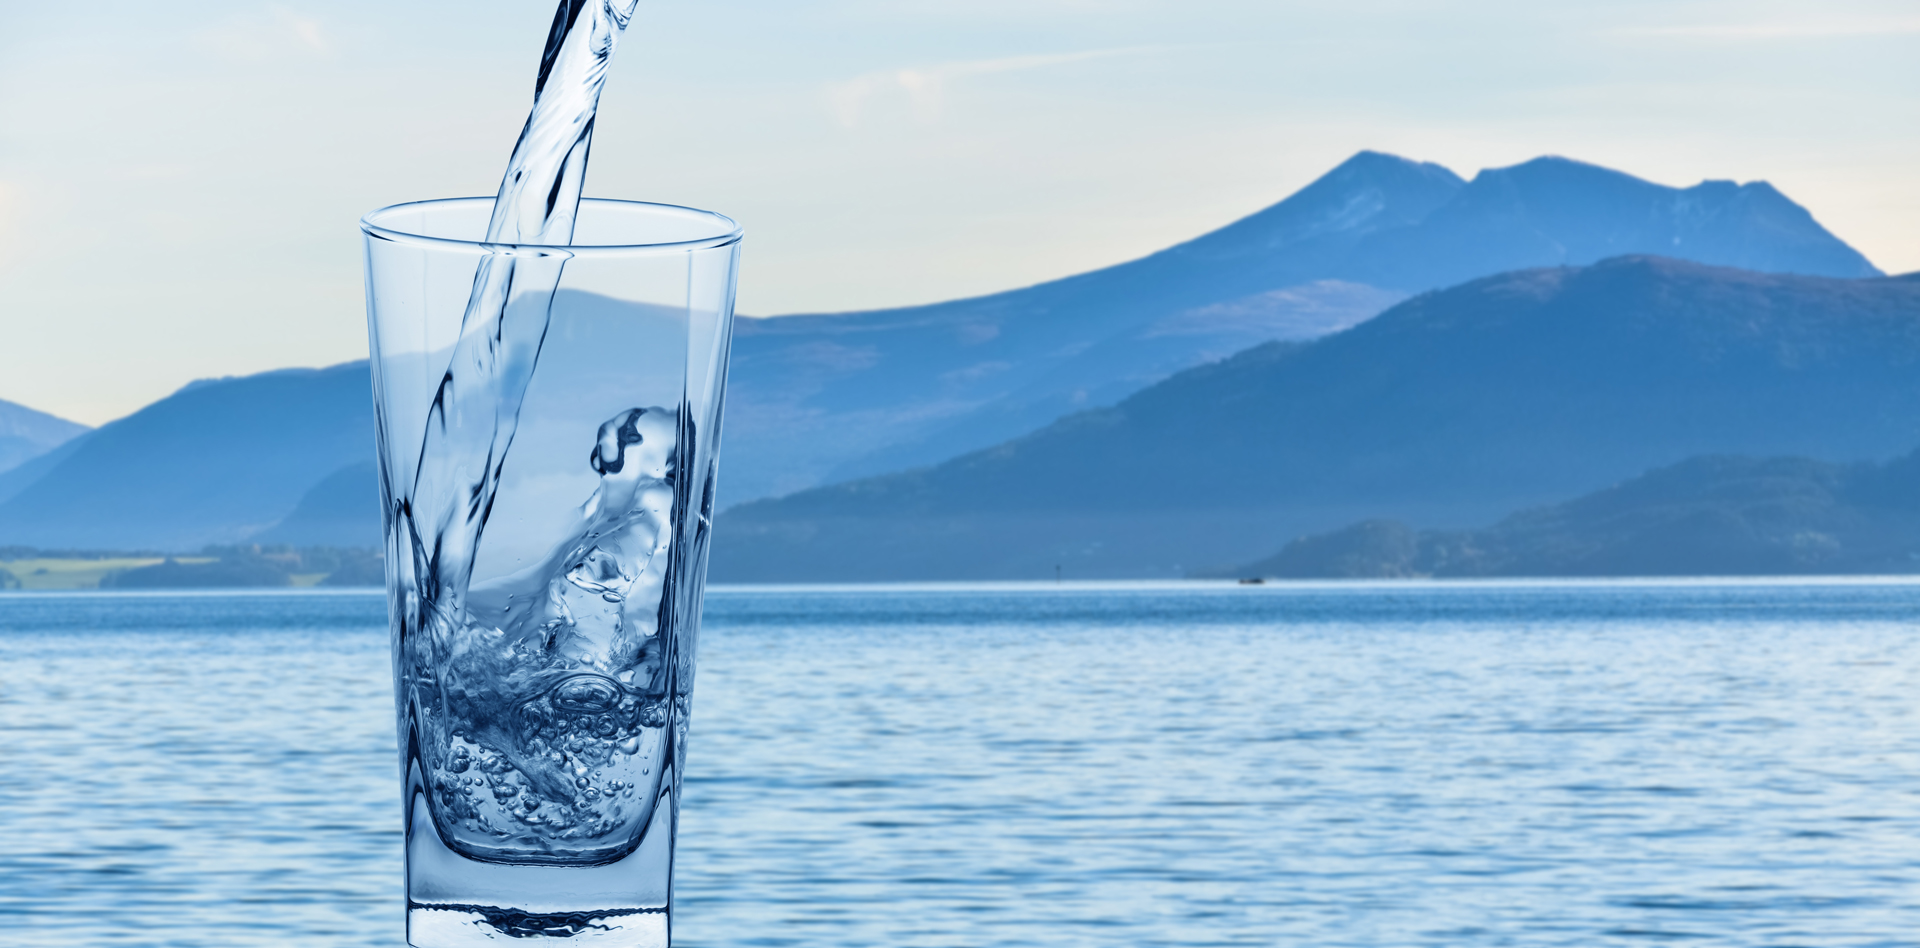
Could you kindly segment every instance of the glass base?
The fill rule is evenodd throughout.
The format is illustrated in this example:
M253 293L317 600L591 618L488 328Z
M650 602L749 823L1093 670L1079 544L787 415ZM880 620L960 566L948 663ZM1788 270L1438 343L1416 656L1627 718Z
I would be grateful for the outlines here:
M526 943L530 940L569 938L568 945L605 946L609 948L666 948L670 945L668 914L665 909L594 913L587 912L534 915L512 910L472 906L445 906L411 905L408 912L408 944L420 948L458 948Z
M423 793L414 793L407 828L407 943L414 948L467 948L471 946L530 945L563 938L568 948L667 948L670 944L670 885L674 827L674 803L671 792L663 792L641 844L631 855L610 864L586 867L494 864L471 860L447 847L434 828Z

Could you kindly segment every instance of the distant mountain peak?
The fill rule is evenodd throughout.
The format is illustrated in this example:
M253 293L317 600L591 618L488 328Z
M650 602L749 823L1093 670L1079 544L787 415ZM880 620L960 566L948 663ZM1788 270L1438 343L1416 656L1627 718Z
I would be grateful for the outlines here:
M1578 174L1610 177L1648 184L1638 177L1598 164L1555 154L1539 156L1511 165L1498 168L1483 169L1476 174L1476 179L1485 176L1540 174Z
M1275 253L1315 239L1344 238L1349 242L1379 229L1414 224L1451 199L1465 182L1451 170L1434 163L1424 163L1377 151L1361 151L1283 200L1220 229L1173 248L1171 252L1217 257Z
M1452 209L1455 213L1489 203L1524 205L1531 211L1568 209L1588 212L1599 209L1640 211L1640 205L1679 191L1615 169L1551 154L1508 166L1480 170L1462 189Z
M1608 168L1559 156L1545 156L1510 166L1482 170L1433 213L1412 226L1378 234L1359 249L1357 266L1345 278L1416 291L1454 284L1490 272L1551 264L1580 266L1623 254L1660 254L1759 271L1856 278L1882 275L1866 258L1822 227L1809 212L1763 180L1740 184L1718 178L1686 188L1666 186Z
M1465 183L1453 171L1435 162L1423 162L1386 152L1367 149L1357 152L1327 173L1323 178L1346 174L1387 174L1412 172L1458 183Z

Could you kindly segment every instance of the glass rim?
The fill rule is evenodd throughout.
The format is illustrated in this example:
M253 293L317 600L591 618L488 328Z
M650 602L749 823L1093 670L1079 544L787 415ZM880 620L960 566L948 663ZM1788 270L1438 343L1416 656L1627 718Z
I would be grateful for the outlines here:
M714 248L738 242L744 237L744 230L736 221L719 213L680 205L607 198L582 198L581 205L608 205L683 212L709 217L725 228L725 232L715 236L690 240L610 244L521 244L439 237L415 233L376 222L379 217L408 209L476 202L492 203L495 198L474 196L404 202L375 209L360 218L360 229L368 236L393 242L460 249L489 253L532 256L622 254L661 252L681 252Z

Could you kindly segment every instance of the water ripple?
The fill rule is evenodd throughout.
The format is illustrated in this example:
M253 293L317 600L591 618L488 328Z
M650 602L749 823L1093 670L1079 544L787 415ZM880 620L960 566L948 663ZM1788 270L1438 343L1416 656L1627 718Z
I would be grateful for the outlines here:
M1920 738L1915 716L1920 586L1902 582L1022 587L717 590L709 600L680 847L676 939L684 946L1267 946L1920 945ZM7 735L0 799L10 845L0 850L0 912L9 946L398 946L399 835L383 603L372 594L0 595L0 727Z

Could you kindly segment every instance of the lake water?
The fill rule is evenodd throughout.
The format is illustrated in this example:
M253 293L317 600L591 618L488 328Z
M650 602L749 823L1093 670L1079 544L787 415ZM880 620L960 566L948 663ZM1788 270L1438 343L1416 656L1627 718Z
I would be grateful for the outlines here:
M1069 946L1920 945L1920 583L1829 582L1011 586L715 590L708 599L681 832L676 939L681 946ZM399 946L399 821L384 606L375 593L268 594L8 594L0 597L0 827L0 942L10 946Z

